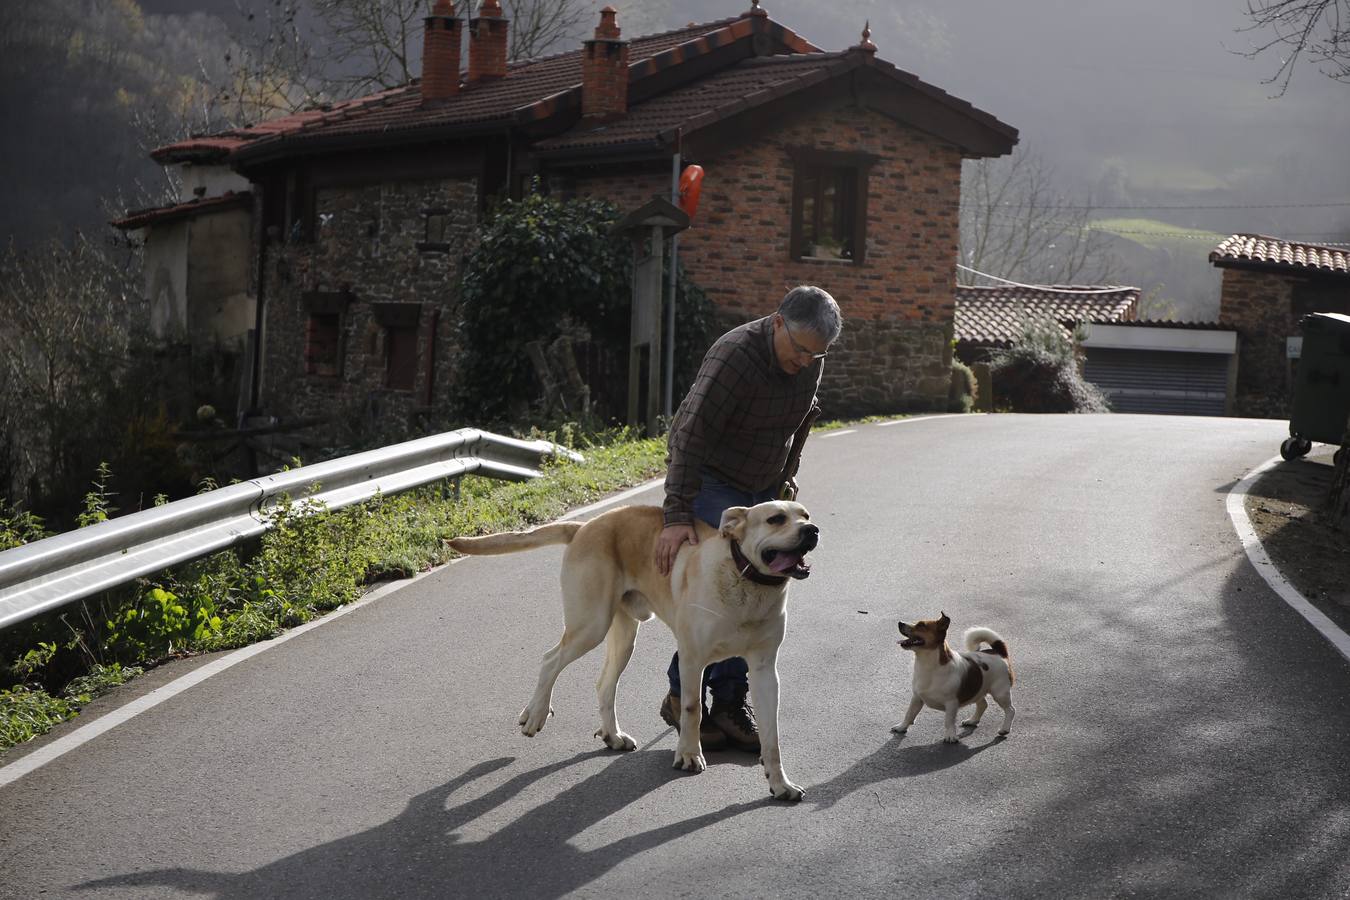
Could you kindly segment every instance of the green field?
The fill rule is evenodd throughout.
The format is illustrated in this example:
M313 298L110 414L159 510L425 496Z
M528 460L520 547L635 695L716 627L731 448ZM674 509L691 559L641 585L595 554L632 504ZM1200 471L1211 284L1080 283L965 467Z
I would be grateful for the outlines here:
M1089 227L1094 230L1110 233L1154 249L1176 249L1181 244L1190 252L1201 246L1206 254L1230 235L1199 229L1187 228L1148 218L1108 218L1094 220Z

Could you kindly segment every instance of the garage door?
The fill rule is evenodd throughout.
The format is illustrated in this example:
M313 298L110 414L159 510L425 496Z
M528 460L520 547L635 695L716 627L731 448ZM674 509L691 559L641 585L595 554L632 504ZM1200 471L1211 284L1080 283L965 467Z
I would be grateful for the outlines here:
M1114 412L1124 412L1224 416L1228 380L1227 376L1229 356L1217 353L1090 348L1086 351L1085 378L1106 394Z

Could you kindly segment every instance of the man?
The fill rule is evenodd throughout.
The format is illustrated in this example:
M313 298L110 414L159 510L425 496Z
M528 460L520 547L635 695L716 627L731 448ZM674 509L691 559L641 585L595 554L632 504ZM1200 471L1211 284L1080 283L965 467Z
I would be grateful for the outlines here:
M774 314L736 327L717 340L706 354L694 384L676 412L669 434L663 530L655 546L655 562L661 574L668 574L682 545L698 543L694 522L697 517L717 529L724 509L778 499L785 489L795 495L796 485L784 468L792 449L792 438L814 407L827 349L840 333L842 318L836 301L820 287L800 286L789 291ZM708 665L703 680L712 697L712 711L704 710L699 738L705 750L719 749L728 743L747 752L759 753L758 729L748 699L748 665L739 657ZM660 705L662 719L678 729L680 714L678 653L668 668L670 692Z

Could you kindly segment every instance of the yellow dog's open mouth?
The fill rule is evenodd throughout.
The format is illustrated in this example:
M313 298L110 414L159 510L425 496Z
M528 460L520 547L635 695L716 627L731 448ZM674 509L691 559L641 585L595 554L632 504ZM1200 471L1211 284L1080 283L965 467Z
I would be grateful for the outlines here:
M790 551L784 550L770 549L763 552L762 559L765 564L772 572L785 575L795 579L804 579L810 576L810 566L805 559L805 551L800 549Z

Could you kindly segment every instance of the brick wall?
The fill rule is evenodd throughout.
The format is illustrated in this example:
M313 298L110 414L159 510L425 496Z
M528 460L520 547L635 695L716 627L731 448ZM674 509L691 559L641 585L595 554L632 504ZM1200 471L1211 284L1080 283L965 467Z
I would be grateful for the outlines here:
M1300 334L1291 307L1293 285L1289 278L1276 273L1224 268L1222 275L1219 323L1237 330L1239 342L1237 380L1233 408L1234 415L1256 417L1284 418L1288 416L1291 381L1291 369L1286 350L1286 338Z
M789 288L802 283L820 284L838 300L845 318L844 331L831 353L821 394L829 416L943 408L946 402L957 254L961 155L958 148L859 107L845 107L798 118L753 143L746 143L712 159L696 160L706 171L694 225L680 236L680 255L695 281L706 291L730 325L769 313ZM794 167L788 149L797 147L868 152L879 157L869 176L866 263L789 259ZM578 194L604 196L627 211L657 194L669 197L671 172L598 173L573 182Z
M266 307L262 404L271 413L290 416L337 415L344 421L333 432L376 425L396 433L416 411L426 410L430 369L430 411L443 407L449 393L454 330L451 312L458 294L459 270L476 222L477 186L475 179L437 179L318 190L313 242L270 245L264 270ZM344 296L341 318L340 372L336 377L307 373L305 364L309 314L306 295ZM417 372L411 392L386 388L387 331L376 312L388 313L401 311L417 325ZM447 210L443 248L424 245L427 209Z
M1313 274L1291 274L1269 271L1223 268L1219 322L1236 330L1239 336L1238 367L1234 415L1286 419L1289 414L1295 366L1287 357L1287 338L1302 335L1299 323L1303 316L1315 312L1350 314L1350 279Z

